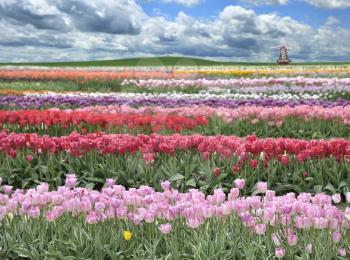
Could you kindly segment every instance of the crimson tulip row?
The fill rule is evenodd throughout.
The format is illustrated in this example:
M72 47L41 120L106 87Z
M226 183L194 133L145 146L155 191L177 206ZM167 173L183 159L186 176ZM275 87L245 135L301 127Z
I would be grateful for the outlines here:
M39 153L47 152L54 153L61 151L65 151L74 156L82 155L96 149L100 154L115 154L134 153L139 151L145 154L154 154L161 153L172 154L178 150L186 151L189 150L195 150L201 153L203 157L207 158L212 154L219 154L225 158L233 156L239 156L242 161L246 160L249 154L256 156L263 156L264 160L268 161L272 156L282 160L290 155L296 156L299 162L303 162L308 159L315 158L335 157L337 159L350 159L350 140L343 139L321 140L309 140L282 138L265 138L259 139L253 135L242 138L234 136L204 136L199 134L186 136L176 134L168 136L154 134L133 136L128 134L113 134L95 133L84 135L73 133L68 136L56 137L40 136L36 134L19 134L2 132L0 135L0 151L10 154L19 149L29 149Z
M239 176L249 180L247 187L252 188L251 184L261 180L267 180L271 187L282 193L289 191L301 192L305 191L314 192L323 190L333 193L337 192L343 193L350 189L350 180L348 174L350 167L349 161L350 155L350 141L345 139L323 140L309 140L282 138L271 138L259 139L254 136L243 138L232 136L211 136L195 135L183 136L178 134L167 136L153 134L149 135L109 134L97 133L82 135L75 133L68 136L57 137L41 136L37 134L18 134L1 132L0 137L0 176L7 177L11 176L10 181L15 187L29 187L41 181L46 181L53 185L62 183L63 173L72 171L77 173L86 184L93 182L99 188L101 184L101 178L117 178L120 183L129 187L147 184L151 184L156 187L161 179L169 179L177 182L179 188L185 191L191 187L196 187L208 193L217 187L225 187Z

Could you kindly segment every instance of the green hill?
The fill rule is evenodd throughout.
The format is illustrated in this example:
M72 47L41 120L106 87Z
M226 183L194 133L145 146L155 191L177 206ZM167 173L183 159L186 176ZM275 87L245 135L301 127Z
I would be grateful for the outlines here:
M227 62L210 60L197 58L185 57L148 57L146 58L138 58L120 59L110 60L88 61L57 62L42 62L20 63L0 63L0 66L8 65L21 66L41 66L64 67L88 67L95 66L93 67L106 66L110 67L117 66L219 66L224 65L259 66L267 66L276 65L276 63L243 62ZM292 63L292 65L350 65L350 62L316 62L314 63Z

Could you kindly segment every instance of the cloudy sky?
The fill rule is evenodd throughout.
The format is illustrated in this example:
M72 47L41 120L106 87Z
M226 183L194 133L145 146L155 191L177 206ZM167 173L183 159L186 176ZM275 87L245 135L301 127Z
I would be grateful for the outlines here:
M290 56L295 61L339 61L350 60L350 0L180 0L0 0L0 61L50 61L112 59L129 57L174 55L203 57L219 60L246 61L274 61L278 55L277 46L285 42L290 48Z

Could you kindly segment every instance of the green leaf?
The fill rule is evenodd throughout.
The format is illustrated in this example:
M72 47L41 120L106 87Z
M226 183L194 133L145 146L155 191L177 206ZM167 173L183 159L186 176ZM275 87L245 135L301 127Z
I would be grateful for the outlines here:
M315 193L319 193L322 192L322 185L315 185L314 188Z
M328 184L327 185L324 189L325 191L329 191L333 194L337 193L336 188L335 190L334 186L330 183Z
M86 177L85 179L92 182L103 183L105 182L103 179L94 177Z
M184 175L177 173L179 174L176 174L169 179L169 181L176 181L184 179L186 177Z
M341 189L348 186L348 185L345 181L341 181L339 185L338 189Z
M42 173L47 174L48 172L48 167L46 166L41 166Z
M12 249L18 256L22 257L26 257L30 258L31 257L31 253L28 249L21 247L13 247Z
M85 187L89 189L93 189L95 186L95 184L93 183L88 183Z
M186 186L196 187L196 183L194 179L193 178L191 179L186 182Z
M304 179L307 181L311 181L310 182L314 180L314 178L312 177L308 177Z

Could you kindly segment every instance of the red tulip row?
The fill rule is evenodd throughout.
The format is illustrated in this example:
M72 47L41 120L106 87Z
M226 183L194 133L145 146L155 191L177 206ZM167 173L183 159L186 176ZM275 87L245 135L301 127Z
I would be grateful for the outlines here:
M40 154L45 152L54 153L64 151L74 156L78 156L83 155L91 151L96 150L101 154L117 154L134 153L140 151L145 157L153 160L155 155L162 153L171 155L178 151L195 151L201 153L204 159L208 158L213 154L218 154L224 158L235 156L239 157L237 168L242 163L253 157L263 159L265 164L272 158L276 158L283 164L288 164L289 160L289 156L295 156L299 162L303 162L308 159L317 159L331 157L337 158L337 160L350 158L350 140L341 139L325 140L309 140L282 138L275 138L258 139L254 136L249 136L244 138L240 138L235 136L212 136L194 135L184 136L177 134L167 136L154 134L133 136L128 134L112 134L96 133L84 135L73 133L68 136L57 137L41 136L34 134L19 134L2 132L0 135L0 151L4 152L12 157L16 157L16 151L22 149L29 149Z
M162 129L168 129L177 132L186 129L192 129L200 125L207 125L208 121L205 116L198 116L190 117L173 114L121 114L100 114L88 112L67 111L55 110L30 110L8 111L0 111L0 126L6 124L17 124L23 127L28 126L40 126L43 124L48 127L53 126L59 126L66 129L71 124L76 126L84 123L104 128L113 127L120 127L127 126L129 129L143 127L149 127L153 131L158 131Z

